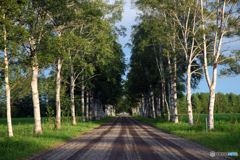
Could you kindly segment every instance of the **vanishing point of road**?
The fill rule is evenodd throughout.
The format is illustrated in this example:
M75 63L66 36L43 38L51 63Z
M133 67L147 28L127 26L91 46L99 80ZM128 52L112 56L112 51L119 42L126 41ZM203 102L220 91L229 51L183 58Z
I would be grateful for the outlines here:
M176 160L193 160L202 159L200 160L215 159L219 160L222 159L230 159L227 157L211 157L210 154L211 150L204 147L196 143L190 141L165 132L148 125L142 122L140 122L130 117L117 117L111 121L96 128L89 132L87 132L56 147L31 158L31 160Z

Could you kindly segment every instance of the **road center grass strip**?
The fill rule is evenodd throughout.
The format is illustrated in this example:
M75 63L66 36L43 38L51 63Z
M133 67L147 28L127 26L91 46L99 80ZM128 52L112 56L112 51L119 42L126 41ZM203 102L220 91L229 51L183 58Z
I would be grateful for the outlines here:
M240 159L240 114L215 114L214 123L215 121L215 129L211 131L206 132L205 116L207 118L207 114L194 115L194 119L195 125L190 127L188 124L188 115L178 115L179 123L175 124L167 121L167 117L163 118L151 119L146 119L139 116L132 116L137 120L139 120L160 129L170 133L190 140L198 143L206 147L218 152L238 152L238 156L233 158Z
M62 118L62 130L54 130L54 118L48 119L50 118L44 117L42 119L42 124L43 134L33 135L34 124L34 118L12 118L13 123L13 127L14 137L10 138L7 135L7 120L3 118L0 118L0 160L10 160L28 158L43 151L54 147L58 144L66 141L72 138L80 135L87 131L89 131L115 118L115 117L111 116L100 120L91 121L87 122L81 122L81 117L77 117L78 122L76 126L71 125L71 119L66 117Z

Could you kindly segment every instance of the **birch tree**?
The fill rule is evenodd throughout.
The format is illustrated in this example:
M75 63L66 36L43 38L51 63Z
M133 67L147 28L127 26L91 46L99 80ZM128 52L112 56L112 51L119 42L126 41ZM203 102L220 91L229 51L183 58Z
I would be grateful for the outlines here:
M193 66L197 65L196 60L200 56L201 52L201 48L200 44L196 43L198 31L201 29L197 24L199 23L199 19L197 15L200 13L198 7L197 2L193 1L183 1L179 0L173 1L164 1L161 3L154 1L150 1L148 2L139 0L135 3L137 7L141 10L148 7L155 13L164 15L156 17L160 21L169 28L167 32L168 32L167 37L170 37L173 51L177 49L177 50L181 49L183 52L185 58L185 62L187 67L187 85L186 83L187 89L187 102L189 125L193 125L193 120L191 100L191 78L193 74L198 74L201 67L199 63L197 68L193 71ZM170 109L175 107L171 107L173 103L170 103ZM174 97L173 94L175 91L172 92L172 97ZM177 100L174 100L175 105ZM173 79L172 77L172 81L174 81ZM173 121L177 121L176 119ZM192 64L195 63L195 65ZM176 110L173 111L176 112ZM175 75L175 70L174 73ZM175 96L176 98L176 93Z
M31 84L32 92L32 96L34 108L34 132L35 134L42 133L41 121L40 108L39 98L38 85L38 81L39 67L41 64L41 60L45 59L49 59L47 55L42 54L40 47L41 47L42 39L49 34L45 34L49 32L46 28L46 24L48 24L49 20L49 16L47 16L50 12L52 8L56 7L56 3L52 3L48 1L34 1L28 0L27 3L26 7L21 11L22 13L22 19L18 22L22 25L28 30L29 34L27 38L28 43L23 43L22 46L24 48L28 55L26 57L26 61L31 69L32 71L32 79Z
M10 93L9 76L9 63L7 50L7 46L6 44L4 46L4 58L5 70L4 68L5 72L5 80L6 92L6 96L7 112L7 121L8 131L8 135L9 137L13 137L12 123L11 118L11 110L10 97ZM8 42L7 41L7 34L6 27L7 26L3 25L3 31L4 37L3 35L4 39L5 43ZM6 16L4 12L3 14L3 19L4 21Z
M214 129L214 116L213 118L214 113L215 91L216 87L217 75L217 68L219 63L221 63L220 59L221 57L222 52L221 50L224 36L228 34L232 34L237 33L239 28L240 22L238 1L232 0L234 1L229 1L225 0L221 1L217 1L214 3L212 3L212 5L216 5L216 9L212 10L209 11L208 4L204 5L202 0L200 0L201 22L201 26L203 30L203 45L204 63L204 67L205 75L209 90L210 94L210 96L208 108L208 127L210 130ZM211 14L209 16L209 12L213 14L214 14L215 18L213 23L214 23L215 28L213 32L214 32L214 39L210 40L212 41L213 48L211 52L211 55L213 58L212 66L213 66L212 76L212 80L210 80L210 77L208 65L208 59L211 57L207 55L210 54L210 53L206 51L209 46L207 46L208 37L207 39L207 29L211 24L209 23L210 19L209 18Z
M20 14L20 10L24 7L25 3L23 2L19 2L15 3L14 1L10 0L11 1L1 2L0 8L1 12L0 16L1 28L0 36L1 38L0 44L1 44L0 50L3 51L3 63L0 63L0 69L4 70L5 81L6 103L7 117L8 135L9 137L13 137L13 133L11 115L11 93L10 95L11 89L12 89L17 85L18 81L22 82L22 80L18 78L15 80L11 80L11 78L10 74L13 70L13 73L15 67L11 67L10 65L10 61L17 61L16 59L19 53L19 47L18 47L21 42L23 42L24 36L26 35L25 30L20 27L22 26L18 26L13 23L18 23L18 14Z

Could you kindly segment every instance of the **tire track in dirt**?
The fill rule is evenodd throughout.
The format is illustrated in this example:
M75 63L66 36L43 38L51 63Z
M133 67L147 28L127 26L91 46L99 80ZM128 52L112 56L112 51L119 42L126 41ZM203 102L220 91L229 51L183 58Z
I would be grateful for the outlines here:
M142 125L141 125L138 123L132 118L131 117L131 121L135 124L141 128L146 132L153 138L157 141L161 143L163 143L167 145L181 153L185 157L189 159L193 159L198 160L198 158L189 153L179 146L162 137L158 135L153 132L152 132L147 129ZM180 158L181 160L181 157L177 157Z
M109 157L109 160L114 160L123 159L124 155L124 150L125 146L124 141L124 137L123 137L126 133L126 121L124 116L121 120L121 130L119 135L113 143L112 148L112 149L111 153Z
M112 148L114 142L120 134L121 128L121 119L117 121L114 127L108 134L104 135L104 136L97 144L92 146L87 152L83 154L79 154L77 158L75 159L82 160L105 160L109 159L109 158Z
M166 145L167 144L160 143L153 138L145 131L140 127L135 124L134 125L136 130L139 135L144 141L150 145L153 151L161 157L161 159L168 160L182 160L180 159L189 160L186 158L177 151L174 149ZM131 121L130 117L129 120ZM178 158L181 157L183 158Z
M210 157L210 152L211 150L202 146L201 145L188 140L171 134L160 130L156 128L139 121L132 118L131 119L135 124L141 128L157 141L159 141L158 142L170 147L171 151L173 149L177 151L182 155L184 156L177 156L181 159L202 159L200 160L214 159L221 160L226 159L230 159L232 160L232 158L228 157Z
M152 150L151 146L140 137L136 131L134 126L133 123L131 123L129 119L131 118L127 118L127 122L126 124L131 136L132 136L136 145L136 149L138 150L138 154L139 153L142 160L162 160L162 158L161 158Z
M85 154L91 147L95 145L107 134L114 128L117 121L120 117L118 117L117 120L114 121L110 128L109 127L106 131L102 132L102 134L96 138L89 142L88 143L88 144L84 146L84 147L79 150L74 154L67 159L68 160L73 160L78 159L78 156L81 155Z

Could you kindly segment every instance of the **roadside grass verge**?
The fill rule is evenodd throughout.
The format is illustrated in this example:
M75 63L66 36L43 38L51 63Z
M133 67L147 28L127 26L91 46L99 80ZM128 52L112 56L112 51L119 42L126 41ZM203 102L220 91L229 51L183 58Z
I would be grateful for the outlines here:
M218 152L238 152L238 156L232 158L240 160L240 114L214 114L214 121L215 129L211 131L206 132L206 125L205 118L209 116L206 114L194 114L194 126L188 126L188 114L183 115L178 115L179 123L175 124L167 121L167 116L163 119L164 118L150 119L146 119L142 117L138 116L132 116L137 120L144 122L165 131L183 138L185 138L198 143L210 149L214 150ZM196 122L198 118L198 124Z
M55 130L54 127L55 118L42 117L41 122L42 120L42 126L43 134L33 135L34 123L34 118L12 118L14 137L9 138L7 134L7 120L4 118L0 118L0 160L10 160L28 158L45 150L52 148L58 144L66 141L72 138L80 135L87 131L89 131L115 118L115 117L111 116L100 120L96 120L87 122L81 122L81 117L76 117L78 122L74 127L71 123L71 117L62 117L62 130Z

